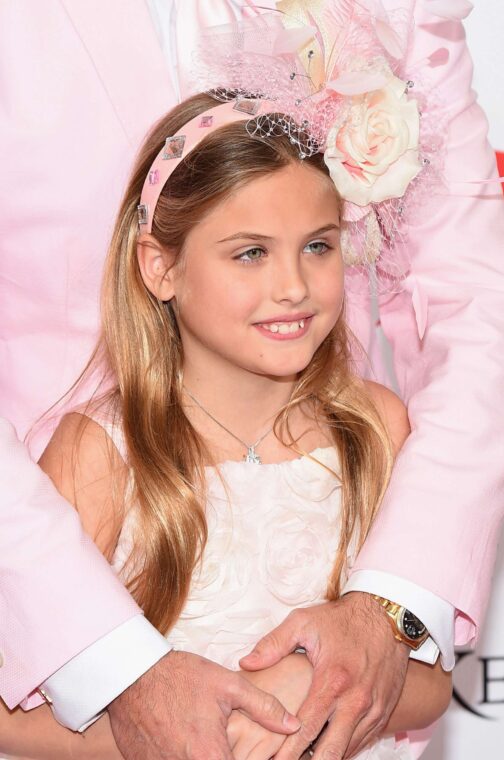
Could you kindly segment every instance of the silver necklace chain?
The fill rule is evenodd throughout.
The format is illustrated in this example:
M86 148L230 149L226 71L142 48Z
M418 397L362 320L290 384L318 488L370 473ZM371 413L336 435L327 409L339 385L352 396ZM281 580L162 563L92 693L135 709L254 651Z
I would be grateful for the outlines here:
M247 449L247 453L244 457L245 462L249 463L260 464L262 463L260 458L255 449L273 430L273 425L263 434L259 438L254 444L249 445L231 431L211 414L191 392L184 386L183 387L187 394L202 411L215 423L243 446Z

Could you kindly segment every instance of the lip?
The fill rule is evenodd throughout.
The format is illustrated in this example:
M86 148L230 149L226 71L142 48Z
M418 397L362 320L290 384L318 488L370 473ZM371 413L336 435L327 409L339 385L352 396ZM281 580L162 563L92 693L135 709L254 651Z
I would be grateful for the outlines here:
M272 318L264 319L259 322L255 323L255 327L261 324L268 324L280 322L286 322L299 321L305 319L309 319L315 315L312 313L304 312L302 313L286 314Z
M262 335L272 340L279 341L289 341L296 340L303 337L309 329L314 315L310 314L308 315L289 315L289 318L266 320L260 323L256 323L253 325L258 331ZM286 322L299 321L304 319L304 327L293 333L281 334L283 333L273 333L262 326L264 324L269 324L277 322Z

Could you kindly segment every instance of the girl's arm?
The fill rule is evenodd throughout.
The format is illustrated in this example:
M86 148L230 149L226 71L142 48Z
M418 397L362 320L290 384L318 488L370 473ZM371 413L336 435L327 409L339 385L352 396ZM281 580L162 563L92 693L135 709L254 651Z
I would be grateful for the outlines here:
M125 488L127 473L126 465L103 429L95 422L79 414L71 414L64 417L38 463L50 477L58 490L78 511L85 530L93 539L101 551L110 559L117 539L119 523L113 495L117 496L118 505ZM106 714L83 734L74 733L58 724L48 707L44 705L28 712L17 709L9 711L0 700L0 752L37 760L104 760L121 760L122 756L116 746ZM76 603L78 603L78 589L76 589Z
M103 427L88 417L76 412L64 416L39 461L39 466L50 477L58 491L77 511L84 529L107 559L111 559L118 539L123 517L122 511L128 476L128 469L122 457Z
M289 655L271 667L253 672L241 671L242 675L256 686L276 696L284 706L293 714L297 713L308 693L312 678L312 667L304 654L294 653ZM228 740L235 760L269 760L283 744L284 736L265 730L240 712L235 710L230 717L227 728Z
M83 734L75 733L57 723L47 705L43 705L28 712L23 711L20 707L10 711L0 700L0 752L14 756L20 760L78 760L124 760L114 741L107 712Z
M410 659L403 689L398 703L391 716L384 733L388 735L409 731L426 728L440 718L449 706L452 694L452 680L451 673L443 670L439 661L434 665ZM397 646L406 646L399 642Z

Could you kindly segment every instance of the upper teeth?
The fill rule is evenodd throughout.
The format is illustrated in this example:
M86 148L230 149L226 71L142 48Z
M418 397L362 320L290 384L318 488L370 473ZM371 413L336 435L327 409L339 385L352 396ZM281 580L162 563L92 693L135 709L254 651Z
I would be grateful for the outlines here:
M300 320L298 321L288 322L272 323L268 323L262 324L262 328L263 327L273 333L277 333L284 334L293 333L299 330L304 328L305 324L305 320Z

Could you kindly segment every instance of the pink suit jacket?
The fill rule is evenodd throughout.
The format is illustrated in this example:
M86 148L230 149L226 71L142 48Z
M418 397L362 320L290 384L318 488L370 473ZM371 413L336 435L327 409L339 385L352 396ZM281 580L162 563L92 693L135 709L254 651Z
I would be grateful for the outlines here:
M15 423L18 435L72 383L85 361L96 338L98 289L104 253L121 192L139 141L152 122L176 102L146 4L138 0L61 0L39 4L18 0L0 4L1 139L4 166L0 178L0 325L0 413ZM384 570L409 579L449 600L460 612L460 642L470 639L484 612L503 504L501 435L495 412L503 397L504 314L500 241L504 240L504 214L497 184L476 189L485 199L459 194L438 196L410 233L412 269L405 292L382 303L382 325L393 346L398 379L409 404L413 432L400 457L383 509L355 567ZM0 649L4 661L0 671L0 694L9 706L37 704L37 696L25 699L43 680L78 653L139 610L83 533L75 513L57 496L47 479L34 468L7 423L0 430ZM452 180L491 176L495 158L486 141L486 122L470 90L471 66L460 23L441 21L428 13L428 1L403 0L418 22L404 68L407 73L441 46L449 51L448 64L429 70L442 91L450 122L446 175ZM369 321L365 307L352 309L353 327L367 346ZM225 7L226 0L214 0L208 5Z

